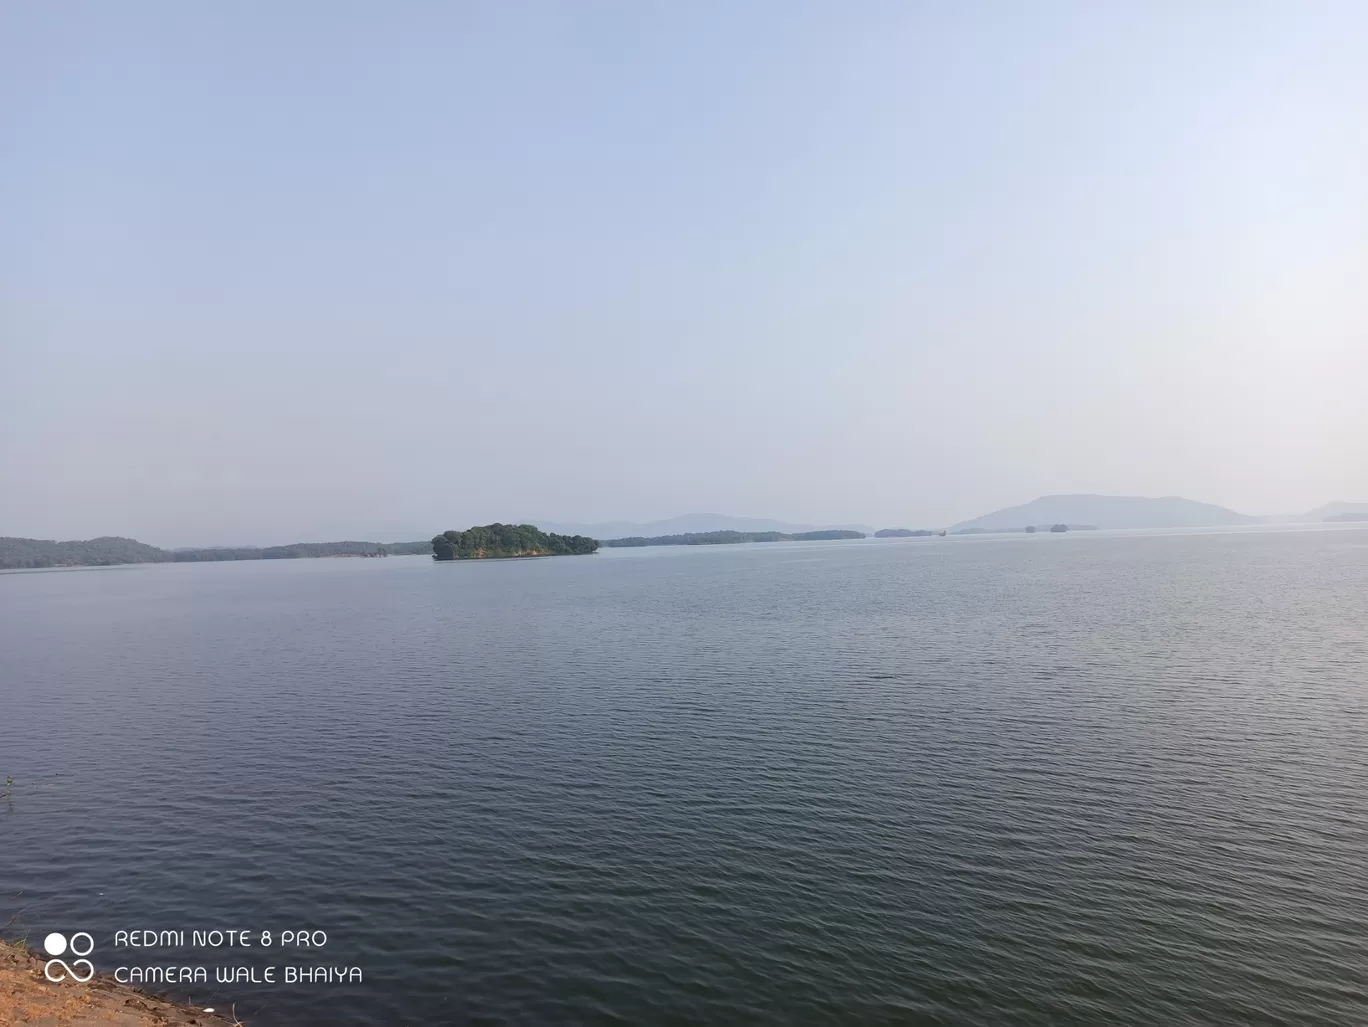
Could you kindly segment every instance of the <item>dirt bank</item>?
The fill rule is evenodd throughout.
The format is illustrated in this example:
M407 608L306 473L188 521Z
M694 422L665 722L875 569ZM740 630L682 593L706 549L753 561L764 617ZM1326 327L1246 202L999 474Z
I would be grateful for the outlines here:
M149 1027L153 1025L197 1025L201 1027L228 1027L233 1021L217 1014L155 998L127 985L118 984L108 975L97 974L90 982L83 984L69 980L53 983L44 978L44 960L23 948L0 941L0 1024L30 1027Z

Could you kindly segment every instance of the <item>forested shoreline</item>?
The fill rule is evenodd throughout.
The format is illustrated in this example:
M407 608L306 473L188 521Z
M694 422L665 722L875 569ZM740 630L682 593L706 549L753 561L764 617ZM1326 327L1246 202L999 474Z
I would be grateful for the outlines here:
M336 557L380 557L394 555L418 555L431 553L431 543L427 541L388 543L349 541L318 543L300 543L270 547L222 547L166 550L124 537L107 536L88 540L58 541L8 537L0 537L0 569L32 569L173 562L206 562Z

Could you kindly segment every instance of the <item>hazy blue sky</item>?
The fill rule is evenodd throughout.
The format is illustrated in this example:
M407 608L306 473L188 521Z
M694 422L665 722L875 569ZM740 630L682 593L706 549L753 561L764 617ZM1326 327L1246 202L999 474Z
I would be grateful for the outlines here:
M702 509L811 522L937 525L1058 491L1180 494L1254 513L1297 511L1333 499L1368 500L1368 4L1352 3L796 3L182 4L9 2L0 19L0 534L66 538L118 532L165 545L416 536L493 519L642 520Z

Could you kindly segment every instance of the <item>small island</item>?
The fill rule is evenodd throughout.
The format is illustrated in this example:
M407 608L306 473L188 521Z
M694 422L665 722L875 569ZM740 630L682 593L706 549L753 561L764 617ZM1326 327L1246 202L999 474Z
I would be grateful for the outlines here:
M874 537L879 538L904 537L929 537L936 534L934 531L923 529L916 530L904 528L886 528L878 530L874 533Z
M433 559L437 561L593 554L599 547L598 540L578 535L568 536L542 532L536 526L528 524L520 525L495 523L473 527L463 531L450 530L434 537L431 542Z

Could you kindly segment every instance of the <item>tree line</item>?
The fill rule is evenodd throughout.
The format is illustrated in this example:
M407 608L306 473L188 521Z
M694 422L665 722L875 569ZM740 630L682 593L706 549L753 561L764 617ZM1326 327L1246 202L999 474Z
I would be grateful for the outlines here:
M350 541L319 543L301 543L271 547L230 547L166 550L127 538L110 536L81 541L58 541L7 537L0 538L0 569L32 569L79 566L104 566L126 564L170 562L203 562L308 558L344 556L422 555L433 551L429 541L386 543Z

